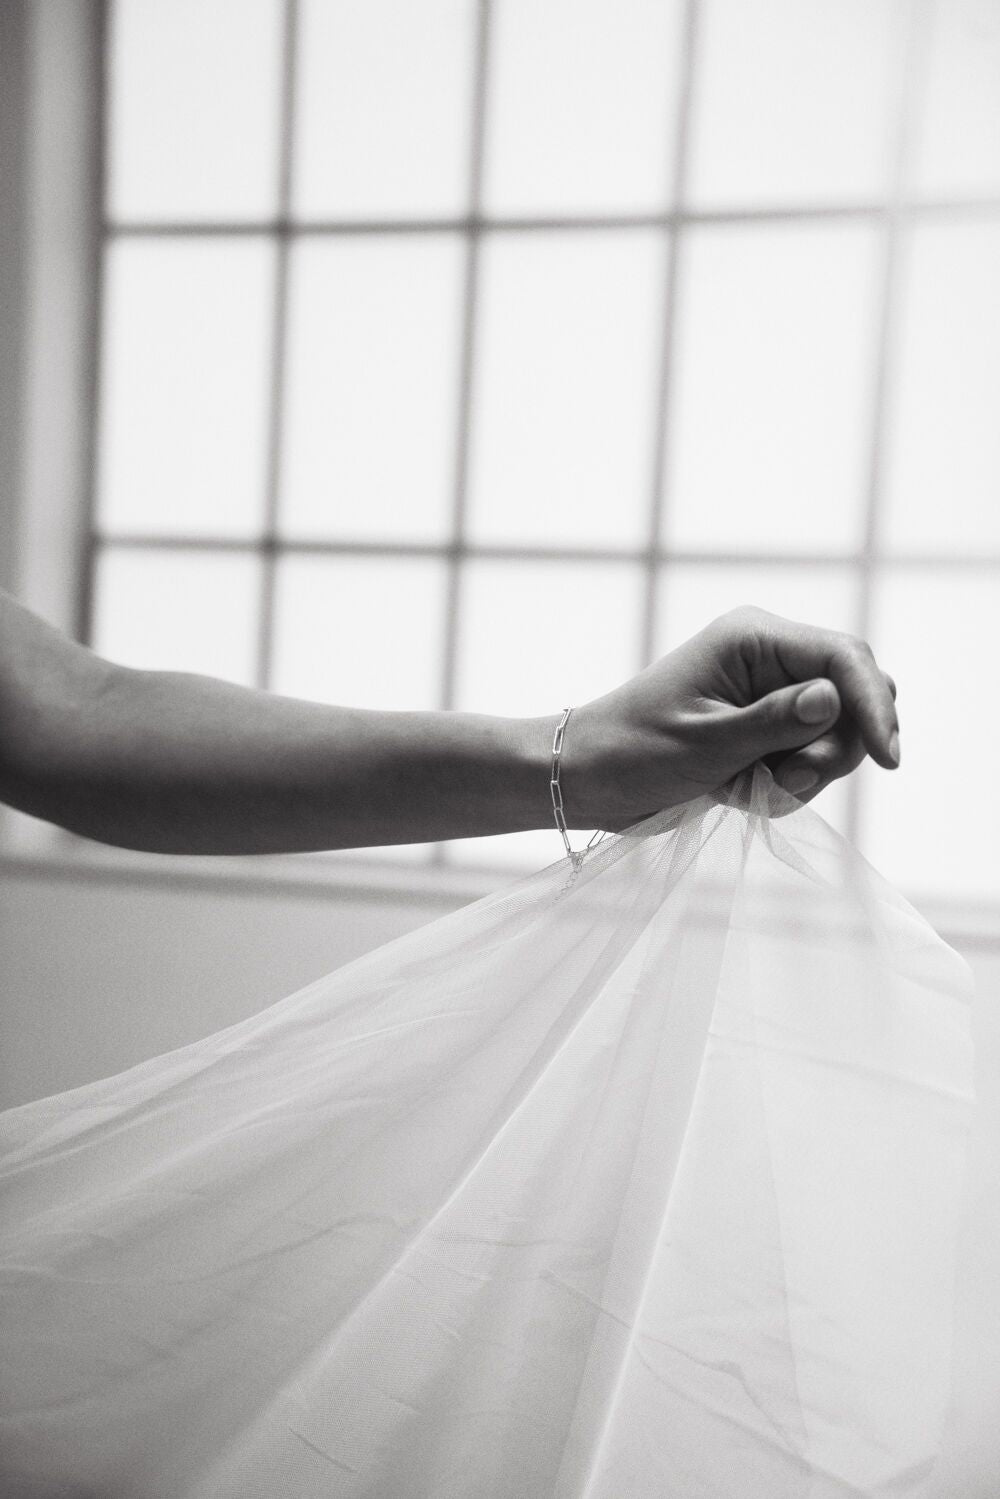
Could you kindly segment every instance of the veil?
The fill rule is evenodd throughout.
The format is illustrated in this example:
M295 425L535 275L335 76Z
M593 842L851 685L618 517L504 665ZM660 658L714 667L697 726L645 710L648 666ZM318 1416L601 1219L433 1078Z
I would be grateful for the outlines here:
M660 813L598 844L569 879L565 860L384 946L236 1026L111 1078L0 1115L0 1486L5 1494L141 1499L762 1499L994 1495L999 1442L985 1453L974 1307L962 1300L963 1266L977 1251L969 1161L988 1172L987 1150L975 1142L973 989L967 966L855 850L758 767L721 792Z

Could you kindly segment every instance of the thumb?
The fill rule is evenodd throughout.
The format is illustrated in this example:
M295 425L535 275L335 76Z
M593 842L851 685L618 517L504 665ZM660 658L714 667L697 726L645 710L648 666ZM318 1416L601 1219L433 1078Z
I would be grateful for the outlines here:
M833 682L823 677L809 682L796 684L776 690L737 712L731 723L731 731L738 742L742 764L748 764L773 752L800 747L811 742L835 722L840 712L840 697Z

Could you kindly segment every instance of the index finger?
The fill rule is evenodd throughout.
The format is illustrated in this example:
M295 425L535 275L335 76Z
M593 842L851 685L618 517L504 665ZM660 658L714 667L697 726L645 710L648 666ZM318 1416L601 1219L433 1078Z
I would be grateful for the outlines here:
M868 643L858 637L770 616L768 626L774 648L783 667L793 680L804 680L825 675L836 685L844 707L856 722L867 752L882 768L895 768L899 763L899 723L889 677L880 668Z

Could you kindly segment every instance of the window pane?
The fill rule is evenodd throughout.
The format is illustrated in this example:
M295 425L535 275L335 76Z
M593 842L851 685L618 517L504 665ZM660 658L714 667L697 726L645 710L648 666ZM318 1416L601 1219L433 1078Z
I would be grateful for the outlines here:
M417 5L391 0L303 0L300 4L294 212L304 219L455 215L468 210L469 130L476 8L474 0L423 0Z
M859 614L859 583L855 570L846 566L667 565L660 573L657 605L658 625L656 655L666 654L699 632L716 617L741 604L751 603L792 620L853 633ZM840 831L846 826L848 783L845 778L831 785L813 801L817 812Z
M915 226L905 243L901 302L902 320L897 377L887 416L887 506L885 543L891 548L968 553L1000 545L1000 224L956 223Z
M276 213L283 11L279 0L114 0L109 49L108 213L115 220L179 219L225 221L270 216Z
M485 202L488 213L517 215L596 212L658 211L664 208L670 184L681 46L679 0L552 0L541 6L534 0L502 0L495 8L491 31L485 173Z
M636 669L636 651L644 581L641 567L626 564L478 561L465 565L460 621L457 706L465 710L512 716L557 716L567 704L579 705L625 681ZM452 841L447 847L449 862L508 870L539 869L565 856L554 822L551 829ZM572 847L584 847L593 830L573 831Z
M272 688L280 693L348 706L400 710L437 708L440 699L445 595L445 564L437 558L321 557L286 557L278 564Z
M905 5L895 0L711 0L701 6L693 111L689 201L696 207L830 202L881 198L887 188L895 79L903 56Z
M657 362L666 242L652 231L574 233L495 236L483 244L480 295L480 322L472 440L469 531L479 541L547 544L629 546L647 539Z
M260 239L114 241L106 249L100 445L99 521L103 528L150 534L249 536L261 525L268 432L273 248Z
M668 499L665 508L666 544L697 549L788 551L856 548L862 539L872 388L878 233L866 225L765 225L692 228L683 250L675 375L668 424Z
M658 655L671 650L690 638L721 614L742 604L752 604L792 620L831 629L854 632L859 614L858 601L859 583L855 570L847 566L726 565L667 564L661 571L658 596Z
M602 694L620 684L637 670L636 655L645 576L640 565L624 563L564 563L474 560L465 564L459 647L457 704L458 708L502 715L547 715Z
M902 758L900 769L890 774L865 766L862 851L889 880L910 894L998 901L997 838L1000 831L1000 782L995 771L995 750L1000 734L1000 700L995 690L997 641L1000 636L1000 594L995 573L939 574L931 567L886 575L877 589L872 641L878 657L898 682Z
M251 685L255 675L259 564L254 556L156 550L142 551L111 549L100 553L96 576L96 612L93 636L94 649L113 660L137 668L197 672Z
M304 241L293 251L281 523L285 533L319 537L442 540L450 529L454 484L463 257L459 236L397 236Z
M1000 189L1000 13L995 0L933 0L930 10L927 93L923 117L917 136L912 187L917 194L933 197L974 196L995 193Z

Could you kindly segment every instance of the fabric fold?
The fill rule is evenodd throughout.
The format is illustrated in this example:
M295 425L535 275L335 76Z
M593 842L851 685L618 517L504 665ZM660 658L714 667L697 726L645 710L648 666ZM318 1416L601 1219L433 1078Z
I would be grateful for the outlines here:
M562 861L360 959L243 1023L124 1074L0 1115L0 1298L4 1352L0 1416L4 1489L134 1499L361 1499L662 1499L829 1499L862 1495L927 1499L948 1437L966 1170L974 1100L971 982L966 965L842 838L757 769L721 792L663 812L593 848L572 882Z

